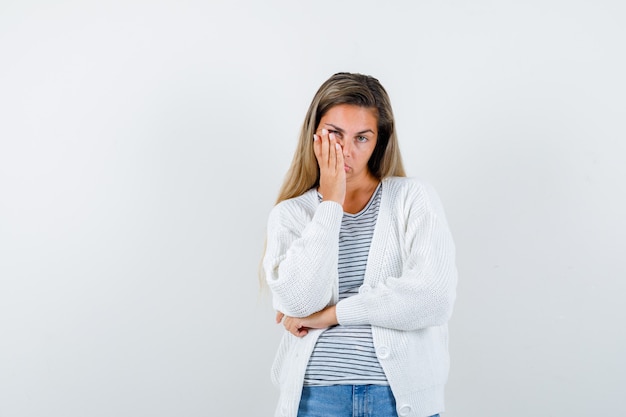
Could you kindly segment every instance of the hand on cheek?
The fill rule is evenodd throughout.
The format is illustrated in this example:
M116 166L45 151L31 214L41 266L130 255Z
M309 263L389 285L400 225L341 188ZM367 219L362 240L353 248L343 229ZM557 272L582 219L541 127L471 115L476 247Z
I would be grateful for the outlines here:
M343 153L341 146L338 142L334 133L330 133L325 129L321 129L321 135L314 134L314 150L320 170L320 186L319 191L322 196L324 201L335 201L343 205L345 199L346 189L346 179L344 166Z

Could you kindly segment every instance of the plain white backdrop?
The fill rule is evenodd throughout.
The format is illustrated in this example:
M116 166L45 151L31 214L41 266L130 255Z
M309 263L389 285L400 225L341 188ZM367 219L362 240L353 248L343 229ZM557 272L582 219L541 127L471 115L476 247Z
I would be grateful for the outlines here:
M336 71L350 71L375 75L387 89L394 105L401 147L409 174L429 180L440 192L457 245L460 276L456 309L450 324L452 366L447 392L447 417L626 415L625 249L626 111L626 8L622 1L317 1L68 1L44 2L3 0L0 4L0 417L272 416L277 394L268 377L281 329L274 324L268 295L258 289L256 271L263 247L265 222L291 158L306 108L319 85Z

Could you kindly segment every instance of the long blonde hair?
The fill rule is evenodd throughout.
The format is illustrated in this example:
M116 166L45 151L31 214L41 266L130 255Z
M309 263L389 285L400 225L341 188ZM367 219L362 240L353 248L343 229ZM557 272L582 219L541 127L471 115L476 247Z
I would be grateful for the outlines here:
M341 104L347 104L376 109L378 122L378 134L376 147L368 163L368 168L373 175L380 180L388 176L406 176L403 165L395 130L395 123L389 96L378 80L373 77L361 74L341 72L333 75L321 85L314 97L307 112L301 130L298 144L290 167L281 186L276 203L301 195L312 188L319 186L319 167L313 149L313 136L322 117L334 106Z
M395 129L395 122L389 97L386 91L376 78L362 74L341 72L333 75L320 86L311 103L305 117L301 130L298 144L290 167L281 186L276 203L298 196L319 185L319 167L313 149L313 136L322 117L334 106L341 104L347 104L376 109L378 122L378 134L376 146L373 153L368 162L368 168L373 175L380 180L389 176L406 176L402 161ZM258 269L261 288L265 288L265 275L261 264Z

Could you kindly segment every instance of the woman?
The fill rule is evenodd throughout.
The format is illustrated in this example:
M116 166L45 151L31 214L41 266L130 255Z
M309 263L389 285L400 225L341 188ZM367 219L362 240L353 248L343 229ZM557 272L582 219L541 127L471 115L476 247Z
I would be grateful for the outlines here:
M443 398L449 365L447 346L447 325L455 299L456 275L454 245L438 198L433 189L423 182L406 178L399 151L389 97L377 79L360 74L338 73L326 81L317 92L308 110L301 132L298 146L275 207L269 215L267 244L263 262L263 272L272 294L278 322L286 328L272 371L272 380L281 390L276 416L376 416L432 416L444 410Z

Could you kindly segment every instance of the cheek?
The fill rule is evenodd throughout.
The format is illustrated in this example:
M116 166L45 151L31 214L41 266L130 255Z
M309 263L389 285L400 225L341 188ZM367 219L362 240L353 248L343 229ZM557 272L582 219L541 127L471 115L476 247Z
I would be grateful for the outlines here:
M366 154L368 161L373 154L375 149L375 145L367 144L367 146L364 146L362 152L365 156Z

